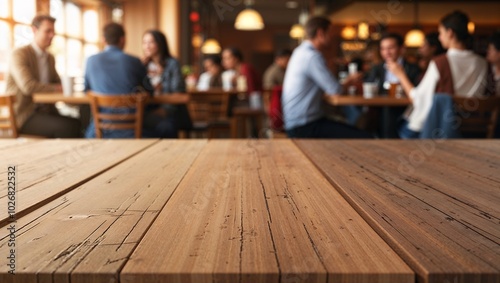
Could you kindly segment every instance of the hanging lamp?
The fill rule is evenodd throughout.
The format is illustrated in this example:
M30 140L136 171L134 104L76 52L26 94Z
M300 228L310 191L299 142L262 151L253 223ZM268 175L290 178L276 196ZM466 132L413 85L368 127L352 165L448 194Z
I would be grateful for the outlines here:
M418 22L418 0L415 0L414 5L414 19L415 21L414 28L407 33L405 37L405 45L408 47L419 47L423 44L425 39L425 35L421 29L420 28Z
M236 18L234 26L237 30L262 30L264 27L264 22L262 16L255 10L250 7L254 4L252 0L245 1L246 8L239 13Z

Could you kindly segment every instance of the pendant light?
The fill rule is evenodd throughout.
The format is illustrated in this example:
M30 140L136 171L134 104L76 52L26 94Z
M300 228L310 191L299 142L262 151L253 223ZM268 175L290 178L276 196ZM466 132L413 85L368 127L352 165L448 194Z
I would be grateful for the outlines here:
M246 0L245 2L246 8L239 13L236 18L234 26L237 30L262 30L264 27L264 22L261 15L255 10L250 7L254 4L252 0Z
M418 0L415 0L414 5L414 19L415 21L414 28L407 33L405 37L405 45L408 47L419 47L423 44L425 39L425 35L418 25Z
M214 20L212 16L212 11L210 6L208 9L208 16L209 24L207 25L209 29L208 32L208 36L201 47L201 52L204 54L219 54L221 51L221 47L219 43L215 38L211 37L209 37L211 33L213 35L215 28L215 24Z

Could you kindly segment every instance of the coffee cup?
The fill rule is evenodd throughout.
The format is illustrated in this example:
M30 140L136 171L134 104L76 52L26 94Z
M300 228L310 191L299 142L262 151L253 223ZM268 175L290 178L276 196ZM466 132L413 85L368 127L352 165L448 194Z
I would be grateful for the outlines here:
M366 98L372 98L376 96L377 94L377 87L378 87L376 83L366 82L364 83L363 84L363 97Z
M66 76L61 79L61 82L63 90L63 95L66 96L71 96L73 95L74 85L74 77L68 76Z

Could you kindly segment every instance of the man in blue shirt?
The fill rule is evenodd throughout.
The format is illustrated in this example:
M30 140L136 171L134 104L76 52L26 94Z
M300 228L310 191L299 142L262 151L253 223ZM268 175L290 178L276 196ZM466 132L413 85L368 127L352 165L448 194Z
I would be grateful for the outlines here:
M85 75L85 91L91 90L97 93L104 94L132 94L146 91L151 93L153 89L149 82L146 69L139 58L124 53L123 49L125 45L125 32L122 26L116 23L110 23L105 26L103 30L104 39L106 44L104 51L88 58ZM173 121L168 118L159 106L148 106L145 111L143 128L143 136L150 137L169 138L176 137L177 133ZM129 130L117 130L111 131L109 130L102 133L105 138L134 138L133 131ZM95 137L95 127L92 120L86 132L86 137L91 138Z
M308 39L295 49L290 59L285 76L283 87L282 102L284 115L285 129L289 137L304 138L371 138L369 134L350 126L327 119L321 107L324 94L333 95L341 93L342 88L328 67L321 52L327 50L332 46L334 37L334 27L328 19L321 17L313 17L306 24L306 34Z

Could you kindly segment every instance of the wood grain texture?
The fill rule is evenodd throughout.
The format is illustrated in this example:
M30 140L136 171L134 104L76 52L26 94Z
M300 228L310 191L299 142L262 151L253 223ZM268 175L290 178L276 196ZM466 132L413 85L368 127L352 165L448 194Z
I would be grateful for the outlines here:
M349 96L333 95L325 96L324 98L328 104L335 106L346 106L350 105L367 106L407 106L411 104L411 101L407 98L397 98L393 97L379 96L372 98L368 99L361 96Z
M500 282L500 165L500 143L492 141L296 141L297 144L325 175L334 186L370 224L379 233L417 273L418 282L448 282L459 283Z
M37 93L33 95L33 100L35 103L50 104L54 104L58 102L64 102L70 104L89 104L90 102L89 98L83 93L77 93L72 96L65 96L61 93ZM148 103L169 104L187 104L189 101L189 95L185 93L172 93L158 96L151 97L148 101Z
M137 141L115 140L102 141L92 140L57 140L26 141L18 140L14 143L0 140L0 176L7 176L7 165L17 165L17 193L19 200L17 208L17 216L21 216L70 190L80 184L142 150L158 141L153 139ZM7 207L7 178L0 178L0 207ZM7 218L7 209L0 209L0 226L5 225Z
M118 273L135 247L167 201L207 141L161 141L57 199L21 218L17 222L17 256L19 267L15 276L6 274L7 265L0 265L0 282L47 282L55 283L64 282L79 283L118 282ZM0 251L6 251L6 230L4 226L1 231ZM122 144L120 150L126 146Z
M121 272L121 283L188 282L405 282L414 282L414 274L408 267L331 186L328 182L290 140L277 141L211 141L204 149Z

